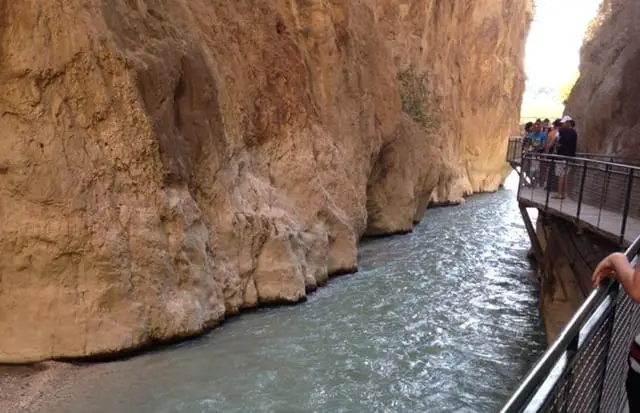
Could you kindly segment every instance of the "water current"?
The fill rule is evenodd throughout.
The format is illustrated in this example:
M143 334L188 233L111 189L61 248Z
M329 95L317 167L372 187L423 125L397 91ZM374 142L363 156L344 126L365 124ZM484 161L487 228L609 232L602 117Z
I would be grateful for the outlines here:
M359 273L337 278L311 296L307 303L291 307L263 309L236 317L201 338L122 361L93 365L83 372L87 378L73 388L73 395L59 404L54 413L251 413L496 412L544 349L545 338L539 318L536 280L526 256L529 242L517 208L512 180L499 193L474 196L459 207L432 209L412 234L363 242L359 248Z

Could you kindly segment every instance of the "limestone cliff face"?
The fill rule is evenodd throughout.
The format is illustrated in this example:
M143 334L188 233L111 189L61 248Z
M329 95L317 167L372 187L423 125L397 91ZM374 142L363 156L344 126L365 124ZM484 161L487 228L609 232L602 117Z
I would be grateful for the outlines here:
M581 52L580 76L572 91L567 103L566 111L576 119L580 139L579 146L581 150L594 153L607 153L625 156L640 156L639 134L640 130L640 120L638 116L640 89L638 78L640 71L640 3L632 0L604 0L597 17L592 23Z
M521 62L530 13L529 0L435 1L278 1L60 0L0 0L0 210L0 363L112 353L159 341L190 336L218 323L225 316L262 303L299 301L333 274L356 269L356 246L360 236L410 231L430 201L452 202L473 191L495 190L502 179L507 131L517 122L523 82Z
M438 101L440 122L437 139L432 140L441 150L445 161L445 168L440 175L440 183L434 195L434 200L455 201L467 194L496 190L510 169L504 162L507 143L506 138L518 124L525 79L522 63L525 42L532 13L532 2L520 0L484 0L471 2L470 1L420 1L386 2L386 7L381 7L379 20L388 40L395 64L401 68L413 64L429 78L429 85Z

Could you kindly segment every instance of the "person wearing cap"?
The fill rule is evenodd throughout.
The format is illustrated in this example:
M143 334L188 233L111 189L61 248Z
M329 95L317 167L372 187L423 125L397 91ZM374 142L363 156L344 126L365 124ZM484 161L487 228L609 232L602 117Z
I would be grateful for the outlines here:
M635 270L624 254L618 252L610 255L605 258L599 263L594 272L592 278L593 287L598 288L604 279L609 278L616 280L620 283L629 297L637 303L640 303L640 267L636 266ZM627 397L629 408L628 412L640 412L640 334L637 334L632 342L628 360L628 366L626 383Z
M561 125L558 131L557 140L555 145L556 149L556 154L567 157L575 157L577 146L577 133L574 128L575 127L575 123L571 117L566 114L560 121ZM567 181L567 177L569 170L568 160L562 160L560 165L556 165L556 176L558 180L557 195L553 198L560 199L564 199Z

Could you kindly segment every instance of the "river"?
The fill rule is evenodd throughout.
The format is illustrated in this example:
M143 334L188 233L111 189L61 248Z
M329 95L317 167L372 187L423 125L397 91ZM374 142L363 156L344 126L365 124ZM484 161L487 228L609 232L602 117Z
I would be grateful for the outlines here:
M334 279L306 302L296 306L258 310L232 319L203 337L122 361L93 365L82 371L86 378L74 387L72 396L61 401L53 413L260 413L487 412L496 412L541 353L546 343L538 311L538 293L534 275L526 256L529 243L515 200L513 177L501 192L475 196L462 206L432 209L412 234L362 242L359 253L359 273Z

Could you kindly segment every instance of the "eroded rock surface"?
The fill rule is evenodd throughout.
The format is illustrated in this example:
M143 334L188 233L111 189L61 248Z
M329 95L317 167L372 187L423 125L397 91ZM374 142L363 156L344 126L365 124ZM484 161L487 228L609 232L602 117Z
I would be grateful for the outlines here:
M299 301L333 274L355 270L357 241L364 234L376 235L410 231L430 202L454 202L473 192L495 190L504 177L506 136L517 121L524 79L522 65L524 42L531 13L528 0L436 1L278 1L60 0L0 0L0 130L0 345L0 363L115 353L156 342L194 335L242 309L266 303Z
M597 17L591 24L581 51L580 76L568 99L566 111L576 119L579 133L579 146L582 151L594 153L605 153L633 157L640 157L640 148L638 136L640 136L640 118L638 117L640 90L638 79L640 72L640 3L632 0L604 0Z

